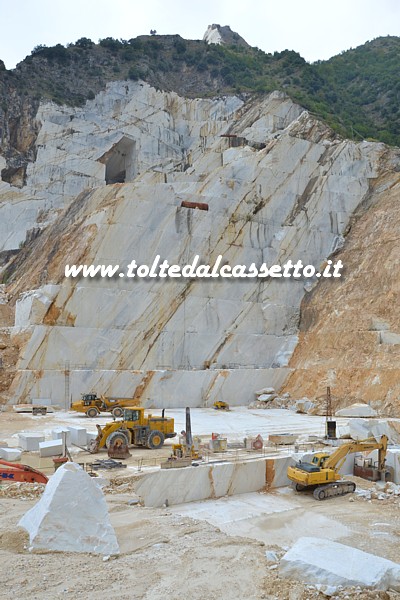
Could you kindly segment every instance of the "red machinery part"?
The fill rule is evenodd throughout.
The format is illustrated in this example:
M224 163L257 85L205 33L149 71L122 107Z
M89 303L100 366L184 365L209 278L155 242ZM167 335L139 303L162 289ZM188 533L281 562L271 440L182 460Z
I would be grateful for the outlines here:
M252 448L255 450L261 450L263 447L263 439L260 434L256 436L256 437L252 444Z
M182 201L181 203L181 207L193 209L197 209L205 211L209 211L209 205L206 203L196 202L186 201Z
M0 459L0 481L4 481L8 483L15 482L40 483L46 484L48 481L48 477L41 472L27 465L18 464L5 461Z

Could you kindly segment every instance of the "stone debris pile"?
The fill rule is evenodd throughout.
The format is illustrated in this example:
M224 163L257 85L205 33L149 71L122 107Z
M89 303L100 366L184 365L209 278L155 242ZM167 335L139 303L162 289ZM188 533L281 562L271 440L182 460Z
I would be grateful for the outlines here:
M284 393L280 397L274 388L268 387L255 392L256 400L248 405L248 409L288 409L301 414L314 414L315 404L306 397L295 400L291 398L289 393Z
M378 481L372 486L368 489L357 487L355 491L356 496L365 500L387 500L391 499L396 500L400 500L400 485L392 482L382 482Z
M307 398L305 396L304 398L297 400L293 404L289 406L289 409L295 412L303 414L313 414L313 411L315 407L315 403L314 403Z
M38 498L42 495L45 489L46 485L44 484L35 484L23 482L15 482L8 484L2 484L0 487L0 498L17 498L20 500L30 500Z

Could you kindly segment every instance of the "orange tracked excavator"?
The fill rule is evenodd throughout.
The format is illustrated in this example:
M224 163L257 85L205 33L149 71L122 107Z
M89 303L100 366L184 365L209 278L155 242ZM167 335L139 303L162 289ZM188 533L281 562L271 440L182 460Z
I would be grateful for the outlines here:
M8 462L0 459L0 481L9 483L14 482L41 483L45 484L48 482L48 478L41 472L27 465L19 464Z

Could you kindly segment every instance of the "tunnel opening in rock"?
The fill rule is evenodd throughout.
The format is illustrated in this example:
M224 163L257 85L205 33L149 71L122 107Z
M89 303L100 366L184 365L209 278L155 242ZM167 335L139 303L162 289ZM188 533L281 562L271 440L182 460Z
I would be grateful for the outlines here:
M106 185L117 183L124 183L133 180L136 174L136 144L134 140L125 136L116 143L99 159L105 166L105 177Z
M0 179L5 182L15 187L22 188L26 183L26 165L18 167L11 167L5 168L1 171L0 175Z

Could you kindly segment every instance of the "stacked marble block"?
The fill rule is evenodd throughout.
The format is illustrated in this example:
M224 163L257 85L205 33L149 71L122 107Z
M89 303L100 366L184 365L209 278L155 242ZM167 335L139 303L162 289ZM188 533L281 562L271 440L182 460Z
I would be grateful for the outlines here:
M18 434L19 444L20 448L10 448L5 444L0 446L0 459L12 462L20 460L23 451L30 452L39 452L41 458L63 455L63 435L64 433L67 447L74 445L82 447L86 447L92 439L97 438L97 432L87 432L86 428L79 426L70 426L68 427L59 427L52 430L51 435L51 439L46 441L44 433L36 432L23 432Z
M68 447L71 443L71 433L69 429L63 427L59 427L52 430L52 440L62 440L63 438L63 434L65 434L66 438L66 443Z
M39 450L41 458L57 456L61 456L63 453L63 443L62 439L52 440L46 441L39 443Z
M66 427L61 427L57 428L52 431L52 440L61 439L64 432L66 435L66 441L67 445L86 446L89 439L97 436L97 433L89 434L85 428L80 426L70 426Z
M88 433L84 427L78 426L71 426L67 427L59 427L52 430L51 435L51 439L46 441L43 433L29 432L19 434L19 444L23 451L34 452L39 452L41 458L56 456L60 456L63 452L63 434L65 434L65 439L67 447L73 445L80 447L86 447L90 440L96 437L98 433ZM21 450L6 448L0 448L0 458L7 460L18 460L21 456Z
M85 447L87 444L87 432L86 428L79 426L69 426L68 429L70 433L70 436L72 445L80 446L81 447Z
M19 434L18 433L19 444L23 451L32 452L39 452L41 457L56 456L62 454L63 448L62 439L53 439L49 441L45 441L45 437L43 433L35 432L24 432ZM19 459L21 456L20 452Z
M61 427L52 430L52 439L48 441L44 441L39 444L40 457L45 457L58 456L62 454L64 450L63 445L63 436L67 446L75 445L85 447L87 443L87 433L85 428L78 426L70 426L65 428Z

